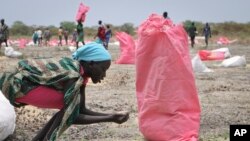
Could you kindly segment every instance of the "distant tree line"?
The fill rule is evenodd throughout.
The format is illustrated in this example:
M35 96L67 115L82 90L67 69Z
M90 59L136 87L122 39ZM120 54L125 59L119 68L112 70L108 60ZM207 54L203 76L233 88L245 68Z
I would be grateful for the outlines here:
M217 36L221 35L225 36L236 37L245 39L250 37L250 22L248 23L247 23L225 22L223 23L209 23L211 27L213 36ZM53 36L57 36L58 31L58 27L52 25L46 26L39 26L35 25L29 26L25 24L21 21L15 21L11 27L10 25L10 36L14 37L27 36L31 36L34 30L40 28L41 30L45 30L47 28L51 31L52 35ZM131 23L124 23L123 25L117 26L110 24L113 33L123 31L133 36L137 35L136 34L137 27L136 27ZM68 21L64 21L60 23L60 24L63 28L68 30L70 34L71 33L72 33L76 26L75 22ZM88 37L94 37L97 31L98 26L93 26L91 27L84 27L85 36ZM202 36L202 30L205 23L199 22L195 22L198 32L198 36ZM191 23L192 21L188 20L184 22L183 23L185 28L187 29Z
M33 32L38 29L45 30L45 29L49 29L51 32L52 36L57 36L59 27L53 26L55 25L43 26L39 26L35 25L29 26L25 24L21 21L16 21L12 24L14 25L9 26L10 32L10 36L14 38L17 38L27 36L32 36ZM113 33L117 32L122 31L126 32L131 35L135 35L135 28L133 24L131 23L124 23L123 25L119 26L115 26L111 24L109 24L111 27ZM76 23L74 22L68 21L64 21L60 23L60 26L69 31L69 33L73 33L73 32L76 27ZM84 32L86 37L93 37L96 35L98 26L93 26L91 27L84 27Z
M250 36L250 22L248 23L243 23L229 22L226 22L222 23L209 23L210 27L211 25L212 34L215 35L235 36ZM202 35L203 28L205 24L206 23L198 22L194 22L197 28L198 34L198 35ZM188 20L184 22L185 29L187 30L190 25L191 25L192 21Z

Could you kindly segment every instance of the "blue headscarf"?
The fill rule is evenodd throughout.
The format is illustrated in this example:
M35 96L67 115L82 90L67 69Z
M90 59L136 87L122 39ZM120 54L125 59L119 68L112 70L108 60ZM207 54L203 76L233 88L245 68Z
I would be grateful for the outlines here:
M111 60L111 56L109 52L106 50L102 44L98 44L98 43L93 42L88 44L87 44L77 49L72 55L73 59L80 61L104 61Z

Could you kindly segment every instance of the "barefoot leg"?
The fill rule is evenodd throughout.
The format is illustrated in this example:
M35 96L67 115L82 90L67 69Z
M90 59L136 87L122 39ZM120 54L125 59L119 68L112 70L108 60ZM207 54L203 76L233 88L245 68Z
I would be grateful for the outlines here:
M63 109L58 112L57 113L55 116L55 118L51 123L49 127L47 129L44 134L45 134L45 137L42 139L46 141L49 140L49 139L53 132L60 124L62 120L64 114L64 110Z
M118 114L113 114L101 116L93 115L88 115L80 114L75 121L74 124L90 124L104 122L114 122L120 124L128 120L129 116L129 114L127 113L123 114L125 113L116 113Z
M102 116L98 116L86 115L80 114L76 119L73 124L81 124L79 125L90 124L104 122L113 122L113 115Z
M47 124L46 122L46 124L38 133L32 140L33 141L38 141L42 139L43 139L47 132L50 128L55 119L58 114L57 112L48 122Z

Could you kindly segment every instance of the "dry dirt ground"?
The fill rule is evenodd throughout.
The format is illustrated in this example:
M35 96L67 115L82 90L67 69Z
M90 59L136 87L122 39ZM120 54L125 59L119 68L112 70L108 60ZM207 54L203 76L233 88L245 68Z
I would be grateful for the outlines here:
M231 55L245 55L248 64L246 67L234 68L224 68L217 66L221 61L216 61L204 62L209 68L215 71L212 73L195 73L198 94L202 110L201 116L200 133L200 141L220 141L229 140L229 124L250 124L250 67L249 63L250 57L250 46L232 45L229 48ZM107 112L128 111L130 112L130 118L126 123L119 125L112 123L104 123L81 126L72 126L61 136L60 141L81 141L85 140L94 141L142 141L144 140L138 129L137 118L137 107L135 91L135 65L119 65L114 63L119 54L119 47L116 45L111 45L109 49L113 58L111 67L107 72L107 76L103 82L95 85L90 82L87 87L87 105L88 107L97 111ZM31 139L45 123L57 110L40 109L29 106L24 108L16 109L17 116L16 125L16 129L13 135L8 138L7 141L30 141ZM23 53L23 58L33 58L52 57L59 58L63 56L71 56L71 52L65 47L28 47L24 49L14 48ZM3 56L0 56L0 72L1 72L13 69L18 60L15 58L7 58ZM190 50L192 58L195 55L198 49L202 49L202 47L197 47ZM212 49L218 48L217 44L207 48ZM4 51L2 47L1 52Z

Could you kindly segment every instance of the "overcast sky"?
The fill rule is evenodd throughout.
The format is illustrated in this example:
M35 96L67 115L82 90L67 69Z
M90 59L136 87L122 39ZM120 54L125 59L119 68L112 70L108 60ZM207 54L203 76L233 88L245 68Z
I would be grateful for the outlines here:
M165 11L169 12L169 16L176 24L186 20L205 22L218 22L233 21L243 23L250 22L250 0L0 0L0 18L4 18L7 24L11 26L14 21L21 21L27 25L52 25L59 26L61 21L75 21L76 12L81 1L90 8L84 24L86 26L92 26L97 25L97 21L101 20L105 23L109 23L115 25L121 25L125 23L132 23L136 26L140 25L150 14L154 13L161 14Z

